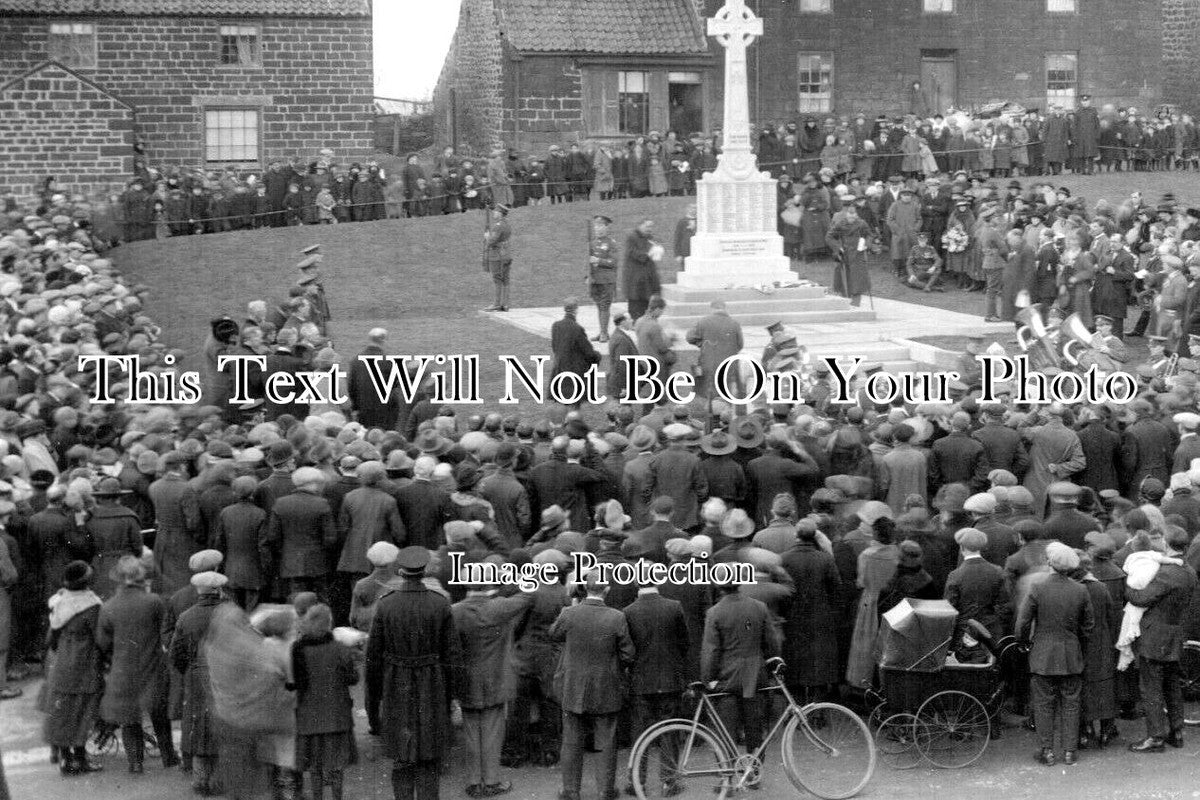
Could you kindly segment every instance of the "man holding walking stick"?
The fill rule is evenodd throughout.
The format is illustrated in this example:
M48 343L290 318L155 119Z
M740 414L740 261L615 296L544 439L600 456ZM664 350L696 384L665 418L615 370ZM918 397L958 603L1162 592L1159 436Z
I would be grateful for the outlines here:
M832 225L826 236L826 242L832 251L837 262L835 269L833 289L836 293L850 298L851 306L860 306L862 293L870 294L871 290L867 256L871 234L867 225L859 216L854 205L847 205L843 210L841 218Z

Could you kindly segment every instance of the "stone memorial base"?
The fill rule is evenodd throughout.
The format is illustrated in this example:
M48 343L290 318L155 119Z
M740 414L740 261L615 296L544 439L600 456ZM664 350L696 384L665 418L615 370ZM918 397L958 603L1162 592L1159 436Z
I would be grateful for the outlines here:
M697 184L697 233L692 237L691 252L676 280L681 289L715 289L738 286L757 286L792 282L797 278L790 268L790 261L783 253L783 241L776 228L777 184L768 174L758 173L746 178L725 177L720 170L703 177Z

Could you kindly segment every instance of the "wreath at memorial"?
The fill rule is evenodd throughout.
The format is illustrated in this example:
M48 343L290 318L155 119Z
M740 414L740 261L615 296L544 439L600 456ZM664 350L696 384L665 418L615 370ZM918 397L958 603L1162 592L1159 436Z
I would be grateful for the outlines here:
M942 238L942 242L945 248L948 253L960 253L965 251L969 244L969 235L963 230L959 228L952 228L945 233Z

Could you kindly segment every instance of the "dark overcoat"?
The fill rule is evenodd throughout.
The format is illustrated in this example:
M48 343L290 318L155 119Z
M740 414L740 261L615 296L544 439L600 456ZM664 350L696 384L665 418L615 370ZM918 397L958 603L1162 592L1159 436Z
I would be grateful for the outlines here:
M291 651L292 679L297 695L296 718L296 735L301 736L353 731L352 699L348 688L358 683L358 673L352 652L348 647L334 640L331 634L312 637L302 637L294 643Z
M796 590L789 611L783 621L783 657L787 665L786 678L789 686L823 686L839 682L838 653L834 604L841 581L832 556L810 542L799 541L783 555L781 566L793 580Z
M96 549L93 565L95 575L93 590L103 598L111 597L118 587L110 574L120 558L127 555L140 556L143 546L140 521L131 509L120 505L97 505L94 510L86 525Z
M682 604L655 591L638 595L636 600L623 609L636 657L630 672L631 689L634 694L676 693L683 690L686 678L686 662L689 645L689 632Z
M536 679L543 693L548 696L553 693L553 679L561 651L561 644L549 636L549 631L563 609L569 605L570 599L566 589L560 582L540 585L533 594L533 605L523 625L523 629L515 642L513 664L517 677Z
M947 576L944 594L945 599L958 611L959 628L972 618L989 630L994 639L998 639L1006 633L1005 618L1008 612L1009 599L1004 572L1002 568L982 558L967 559Z
M1082 582L1091 600L1095 621L1094 633L1088 638L1084 656L1085 662L1081 720L1085 721L1114 719L1117 715L1116 684L1116 654L1115 643L1119 633L1121 616L1119 609L1106 586L1093 577Z
M202 757L218 756L217 728L208 665L203 643L216 609L221 603L221 596L214 594L202 595L196 604L182 613L177 621L170 647L170 659L175 669L183 675L182 735L181 748L183 752Z
M551 347L554 359L552 378L562 373L585 374L591 366L600 362L600 356L590 342L584 329L577 321L574 315L569 314L562 319L555 321L551 327Z
M662 292L657 263L650 257L650 249L655 243L652 239L635 230L626 241L623 281L626 300L648 300L651 296Z
M191 574L187 564L191 556L203 548L202 540L203 532L197 492L180 476L172 472L149 486L149 494L154 505L157 531L154 548L154 558L162 595L169 595L189 583Z
M533 604L533 593L526 593L508 597L470 596L452 606L455 632L458 637L462 654L463 671L459 700L465 709L483 709L504 704L516 698L516 677L512 656L514 631Z
M388 594L379 601L368 642L366 657L366 702L369 718L379 720L385 756L403 763L441 759L450 747L450 699L458 694L454 682L461 663L459 640L455 632L451 605L445 597L428 589L420 581L406 580L399 589Z
M777 656L780 652L781 635L766 604L738 592L733 592L722 597L707 613L702 645L701 666L701 679L707 682L717 680L722 690L735 693L744 698L753 697L764 677L763 668L766 659Z
M101 608L96 636L97 642L110 664L101 705L101 716L105 721L117 724L140 724L144 715L166 710L168 681L167 667L161 630L166 611L165 601L159 596L146 592L142 586L122 586Z
M230 586L235 588L256 590L262 588L265 582L260 557L260 547L266 532L267 513L248 499L222 509L218 518L217 531L214 547L225 555L223 567Z
M580 603L563 609L548 633L550 638L564 642L554 680L556 695L564 711L576 714L608 714L620 711L625 693L623 671L634 662L635 653L626 618L622 612L606 605L602 599L589 597Z
M328 571L324 550L337 542L337 531L328 501L322 496L306 492L297 492L283 497L275 503L268 522L268 532L265 541L267 550L277 557L279 578L324 577Z
M1016 633L1019 640L1030 642L1029 671L1033 674L1049 676L1081 675L1085 670L1084 653L1095 625L1095 618L1088 592L1082 585L1059 573L1053 572L1044 580L1033 584L1021 607L1017 618Z
M367 428L379 428L386 431L396 430L400 415L402 399L401 392L397 390L388 394L386 403L381 400L371 379L371 371L364 362L356 358L351 366L348 384L348 394L351 405L357 415L357 421ZM362 351L361 356L385 356L383 349L376 345L369 345ZM376 366L385 379L390 374L391 366L387 359L380 359Z

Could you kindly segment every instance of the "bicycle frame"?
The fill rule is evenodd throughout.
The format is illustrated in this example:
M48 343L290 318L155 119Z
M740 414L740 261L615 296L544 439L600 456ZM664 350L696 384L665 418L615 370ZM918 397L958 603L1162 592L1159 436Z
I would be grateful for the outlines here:
M741 757L734 737L717 711L714 700L732 694L728 692L710 693L702 692L691 720L693 733L681 747L681 763L686 761L694 740L694 731L706 724L703 718L707 712L708 728L714 732L729 754L731 762L728 768L721 771L722 775L734 774L739 780L730 788L741 789L752 776L753 770L748 768L741 771L741 775L737 777L736 761ZM812 732L805 714L781 679L776 677L776 685L757 690L759 694L781 692L788 703L757 749L750 755L760 766L767 748L793 716L797 717L811 736ZM820 737L812 737L817 742Z

